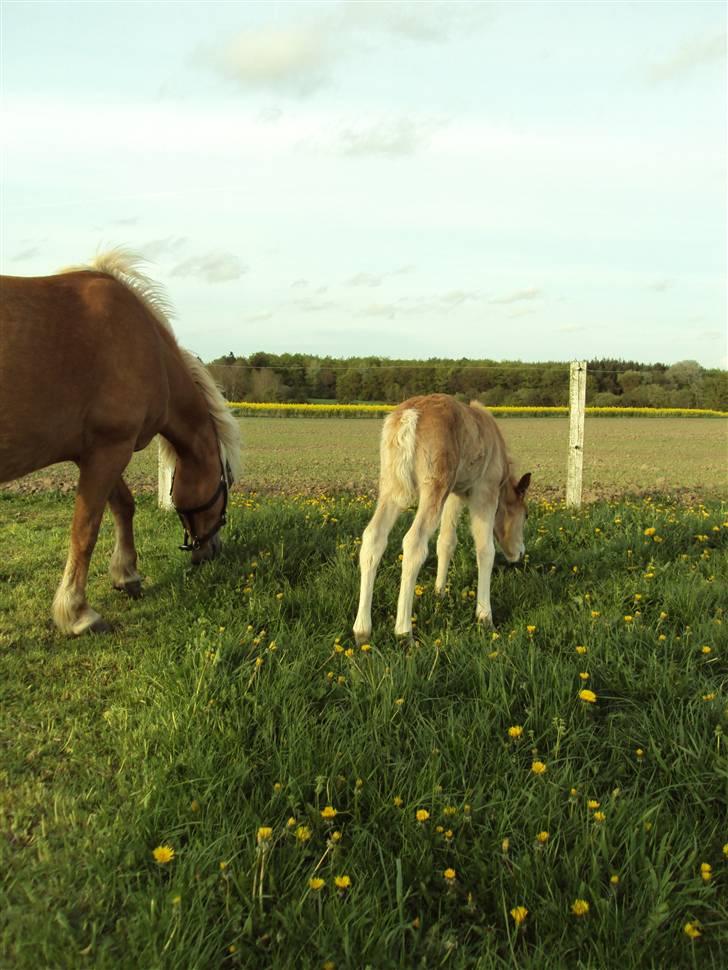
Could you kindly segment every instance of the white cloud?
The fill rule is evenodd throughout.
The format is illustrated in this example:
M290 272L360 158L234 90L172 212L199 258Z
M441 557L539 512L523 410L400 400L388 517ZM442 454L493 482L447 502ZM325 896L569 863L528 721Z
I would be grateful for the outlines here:
M707 65L724 62L726 58L726 49L727 39L725 30L721 32L683 43L679 49L670 57L651 66L647 73L648 80L655 83L677 79L692 74L698 69Z
M499 304L504 305L524 301L528 301L540 298L544 292L541 288L530 287L525 289L516 291L497 299L493 299L489 301L492 304Z
M238 279L247 271L247 267L242 264L237 256L231 253L213 253L203 256L191 257L176 265L172 271L170 276L191 277L198 277L209 283L220 283Z
M338 136L336 147L343 154L349 156L370 156L374 155L395 156L411 155L421 148L427 145L435 125L431 122L404 117L400 118L384 119L375 122L341 130Z

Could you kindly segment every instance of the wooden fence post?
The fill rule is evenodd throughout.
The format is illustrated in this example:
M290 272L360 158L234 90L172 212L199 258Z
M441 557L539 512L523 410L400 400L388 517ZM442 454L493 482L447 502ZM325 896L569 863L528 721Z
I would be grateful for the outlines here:
M172 479L171 469L164 465L162 461L161 443L158 437L158 504L160 508L167 510L172 509L172 501L170 493L171 489Z
M566 493L566 506L572 508L580 508L582 499L582 483L583 461L585 405L587 366L586 361L573 361L570 366L570 413L569 442Z

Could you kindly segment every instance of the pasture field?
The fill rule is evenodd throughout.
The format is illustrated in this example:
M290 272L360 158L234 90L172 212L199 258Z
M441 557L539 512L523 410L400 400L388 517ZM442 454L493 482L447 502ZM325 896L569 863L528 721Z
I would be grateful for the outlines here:
M376 584L371 649L355 649L350 631L356 607L358 539L372 509L368 497L234 497L224 553L215 563L193 570L175 548L181 534L175 516L158 513L153 495L141 498L136 521L145 597L135 603L110 590L105 571L112 544L110 523L105 523L91 570L88 599L115 625L109 636L71 640L54 633L46 617L63 562L73 498L53 492L30 496L0 492L0 694L2 761L0 768L0 967L29 968L338 968L691 968L722 968L728 947L727 662L728 516L719 502L642 499L597 502L576 513L545 500L532 502L527 534L528 560L521 569L496 563L492 594L496 631L474 625L475 562L464 530L444 599L435 598L432 556L420 575L415 643L397 643L392 632L399 576L397 554L407 517L395 529ZM506 430L512 443L525 422L512 421ZM345 429L373 428L374 422L348 422Z
M725 498L728 493L728 420L711 418L586 418L585 434L584 494L586 500L652 492L679 492L689 497ZM244 450L244 490L268 494L319 494L324 482L326 489L373 493L377 484L380 418L292 418L246 417L240 419ZM533 492L541 497L558 498L564 494L568 440L568 419L560 417L509 417L497 419L520 470L534 472ZM4 488L32 490L75 488L76 467L59 465ZM127 477L133 488L156 488L157 446L156 442L133 458Z

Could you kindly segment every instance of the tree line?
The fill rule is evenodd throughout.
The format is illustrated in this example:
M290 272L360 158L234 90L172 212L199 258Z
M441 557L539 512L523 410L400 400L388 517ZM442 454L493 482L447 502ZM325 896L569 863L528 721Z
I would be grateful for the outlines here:
M528 363L509 361L433 358L424 361L366 357L336 358L302 354L277 354L258 352L246 357L230 353L208 364L228 400L259 402L297 402L316 401L396 403L414 395L436 392L450 393L464 400L478 399L486 405L552 406L569 404L569 364L562 362ZM588 361L587 404L593 406L674 407L728 410L728 371L704 368L692 359L669 365L604 358Z

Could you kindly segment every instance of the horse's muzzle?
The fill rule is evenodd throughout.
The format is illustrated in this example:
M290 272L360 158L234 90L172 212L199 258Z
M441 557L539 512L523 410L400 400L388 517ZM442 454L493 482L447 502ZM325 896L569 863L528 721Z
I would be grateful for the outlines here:
M193 565L198 565L216 558L222 549L222 541L217 533L197 549L191 550L191 561Z

